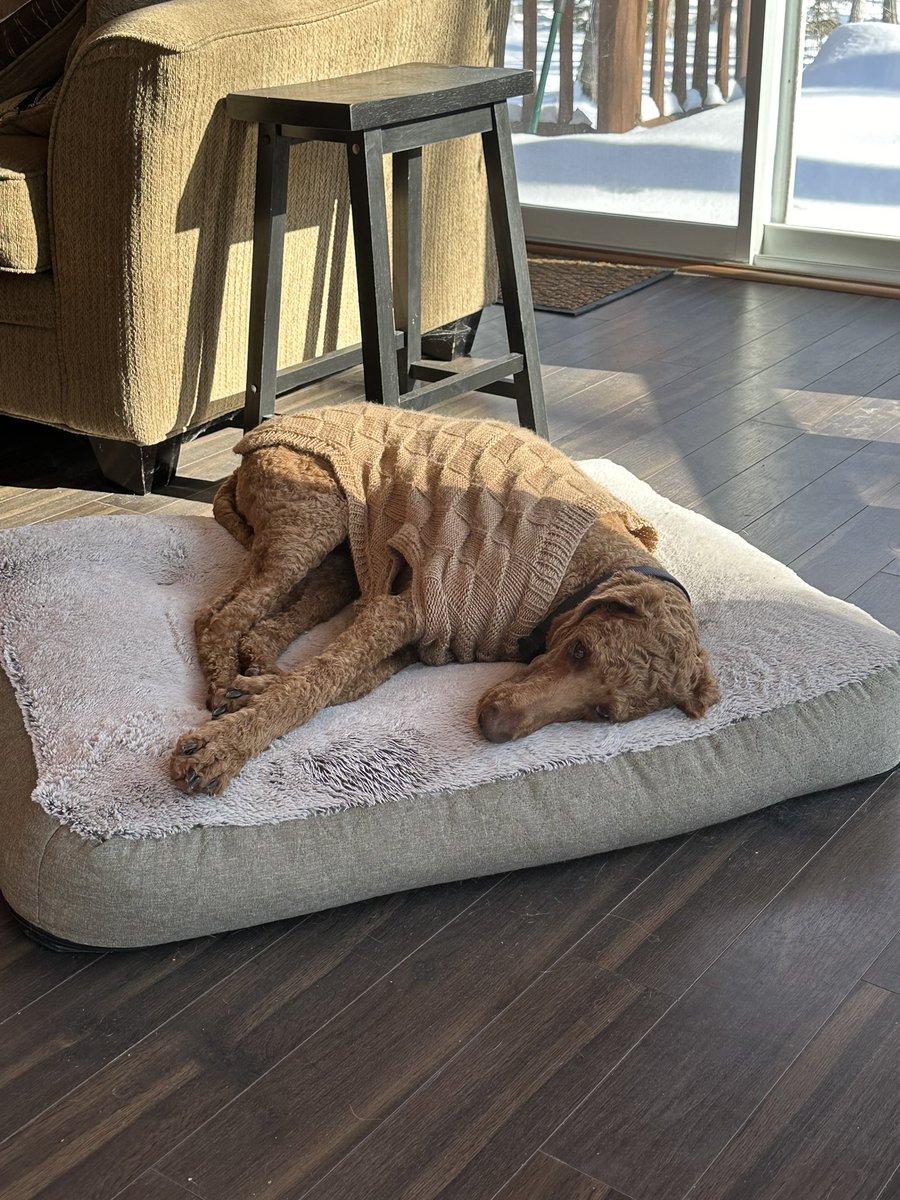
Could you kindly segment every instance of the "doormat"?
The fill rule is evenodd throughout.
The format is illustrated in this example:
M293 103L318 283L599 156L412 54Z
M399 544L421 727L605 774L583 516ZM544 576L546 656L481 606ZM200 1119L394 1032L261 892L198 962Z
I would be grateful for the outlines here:
M528 261L535 310L578 316L672 276L675 270L662 270L658 267L540 256L529 256Z

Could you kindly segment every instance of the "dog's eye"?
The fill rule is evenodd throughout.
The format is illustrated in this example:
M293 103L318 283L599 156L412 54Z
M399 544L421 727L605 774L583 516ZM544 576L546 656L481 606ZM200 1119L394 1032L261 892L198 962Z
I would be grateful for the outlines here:
M576 640L571 646L569 651L570 657L574 660L582 660L586 655L586 649L582 641Z
M599 705L594 707L594 715L596 720L601 721L608 721L609 717L608 710L604 707Z

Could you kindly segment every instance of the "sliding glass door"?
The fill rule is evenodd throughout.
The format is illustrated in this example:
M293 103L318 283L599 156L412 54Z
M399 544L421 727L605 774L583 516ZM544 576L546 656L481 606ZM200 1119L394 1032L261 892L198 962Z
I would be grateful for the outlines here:
M531 238L672 253L739 257L750 213L744 196L754 180L754 139L747 140L747 129L756 126L760 40L754 27L755 11L764 11L763 0L565 0L513 0L506 56L507 65L527 65L539 75L546 59L550 65L539 111L533 99L512 112L521 195L526 208L526 227ZM555 45L551 45L554 10L561 14Z
M564 0L513 0L506 62L548 69L542 104L514 109L516 156L528 235L534 240L757 264L764 267L900 283L900 29L896 0Z
M900 27L897 0L793 0L785 15L785 34L792 62L785 61L771 213L763 232L758 265L800 270L900 284Z

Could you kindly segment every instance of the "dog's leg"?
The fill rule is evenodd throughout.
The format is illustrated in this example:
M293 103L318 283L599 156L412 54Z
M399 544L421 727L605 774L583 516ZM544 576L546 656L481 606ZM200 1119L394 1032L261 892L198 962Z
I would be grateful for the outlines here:
M353 623L321 653L295 670L280 677L239 711L228 713L183 736L176 744L171 761L172 778L184 791L220 794L249 759L260 753L277 738L307 721L324 707L362 694L408 663L408 656L400 653L414 641L417 618L407 595L382 597L360 604Z
M195 641L199 647L213 618L233 601L239 590L245 586L250 576L250 568L248 564L241 572L237 579L224 591L215 596L211 601L196 613L194 624Z
M248 550L252 548L253 532L250 526L236 508L235 501L238 471L235 471L221 486L216 494L213 504L213 515L217 522ZM194 624L195 638L199 639L200 635L208 626L213 617L232 600L247 575L246 569L236 582L217 596L196 615Z
M240 689L245 677L270 677L278 674L277 661L286 648L300 635L335 616L358 596L358 587L350 553L338 552L330 555L296 590L298 595L290 597L283 610L264 616L244 635L239 648L239 660L242 671L229 690Z
M208 683L208 706L215 711L223 703L225 694L240 671L239 650L242 639L261 619L280 606L298 582L306 578L347 536L347 508L343 497L336 488L327 505L320 496L315 522L299 527L290 525L277 532L270 530L265 537L254 537L249 566L226 603L211 615L203 614L196 624L198 659Z
M372 668L353 680L346 689L330 700L330 705L340 705L352 702L366 695L400 671L418 661L418 656L414 648L409 646L386 658ZM248 675L238 676L228 693L223 707L229 712L236 712L254 702L254 698L262 693L282 675L276 667L273 672L261 674L257 676Z
M251 548L253 540L253 530L236 507L236 495L238 471L236 470L221 486L217 492L213 502L213 517L224 528L242 545L247 549Z
M333 699L332 704L337 705L350 703L368 694L400 671L418 661L418 656L413 646L407 646L386 658L368 671L356 678L341 692Z

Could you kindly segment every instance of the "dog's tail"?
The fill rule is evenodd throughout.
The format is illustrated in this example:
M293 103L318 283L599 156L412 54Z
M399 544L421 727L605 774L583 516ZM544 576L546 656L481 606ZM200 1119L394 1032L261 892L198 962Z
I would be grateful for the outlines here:
M213 504L213 514L216 521L247 549L251 547L253 539L253 529L238 511L235 504L237 469L221 486L217 492Z

